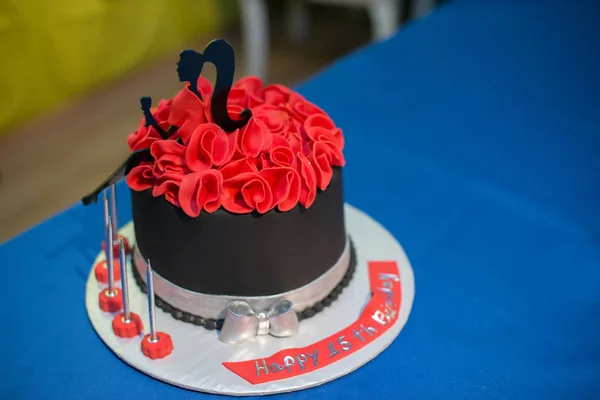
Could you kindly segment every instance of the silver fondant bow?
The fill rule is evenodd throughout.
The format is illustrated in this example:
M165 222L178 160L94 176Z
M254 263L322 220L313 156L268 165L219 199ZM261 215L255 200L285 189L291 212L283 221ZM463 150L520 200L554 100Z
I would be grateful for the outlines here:
M219 335L219 339L223 342L232 344L241 342L258 335L265 335L269 334L276 337L286 337L295 335L298 331L298 319L295 311L292 302L288 300L282 300L271 306L268 311L258 312L252 309L251 305L245 301L232 301L228 306L222 328Z

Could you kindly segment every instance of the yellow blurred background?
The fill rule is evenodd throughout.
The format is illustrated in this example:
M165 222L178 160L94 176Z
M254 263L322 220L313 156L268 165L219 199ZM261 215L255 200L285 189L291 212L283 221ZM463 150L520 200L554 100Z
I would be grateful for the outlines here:
M127 137L137 126L141 117L139 102L140 96L152 96L156 103L161 98L171 98L181 87L176 74L176 64L180 50L191 48L201 51L210 40L219 37L229 40L236 52L236 78L249 74L262 75L266 83L274 82L292 86L309 77L335 60L374 40L381 40L393 33L411 15L422 15L434 0L29 0L0 0L0 186L0 243L74 203L103 180L128 154ZM202 74L214 81L214 71L209 64Z
M6 135L10 128L34 116L76 97L82 93L117 78L141 64L156 59L200 35L225 29L237 20L238 14L236 2L213 0L26 0L1 0L0 5L0 54L4 54L0 74L0 89L3 99L0 109L0 134Z

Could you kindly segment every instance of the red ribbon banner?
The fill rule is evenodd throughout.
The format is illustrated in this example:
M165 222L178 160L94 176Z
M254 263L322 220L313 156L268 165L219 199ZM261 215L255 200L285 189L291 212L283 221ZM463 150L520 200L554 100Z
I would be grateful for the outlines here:
M334 363L361 349L385 333L397 320L401 299L401 285L398 264L394 261L370 261L368 265L372 297L357 320L353 323L340 331L311 345L301 348L284 349L268 357L238 362L223 362L224 366L253 385L284 379L308 373Z

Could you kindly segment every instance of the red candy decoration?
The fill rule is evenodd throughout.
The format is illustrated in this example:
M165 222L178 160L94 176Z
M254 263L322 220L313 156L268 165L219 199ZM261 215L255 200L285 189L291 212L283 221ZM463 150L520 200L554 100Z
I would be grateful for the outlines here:
M210 110L210 105L202 101L189 89L189 83L178 93L173 100L172 108L168 120L169 124L175 126L179 127L176 133L186 143L196 127L201 124L209 122ZM198 87L203 99L210 99L212 92L212 85L205 78L201 77L198 81Z
M272 168L266 168L260 171L259 175L263 177L268 183L272 193L273 199L271 207L276 205L279 210L283 212L291 210L292 208L296 206L299 200L301 191L301 183L300 176L297 171L290 167L274 167Z
M107 261L103 260L96 264L94 271L97 281L104 284L108 283L108 276ZM120 272L120 264L119 260L115 259L113 265L114 276L114 280L117 281L121 279Z
M131 248L130 244L128 240L125 236L121 235L117 235L117 236L116 240L113 240L113 254L118 255L120 251L120 246L119 241L122 237L124 244L127 255L131 253ZM106 242L103 240L101 244L102 248L102 252L106 250Z
M282 134L289 131L291 122L290 121L289 113L284 109L280 107L271 105L264 105L253 110L253 118L262 121L271 133L271 134L276 135Z
M182 208L187 215L197 217L203 209L209 213L215 212L221 205L221 189L223 178L221 172L217 170L208 169L202 172L195 172L185 176L181 183L179 193L179 200Z
M331 119L327 115L321 114L314 114L307 118L303 125L303 132L314 142L324 141L331 142L340 150L342 150L344 146L344 140L341 129L337 128Z
M117 288L114 288L112 297L109 293L108 289L102 290L99 294L99 306L102 311L111 313L120 311L123 307L121 290Z
M132 152L133 151L146 148L148 148L154 141L162 139L161 138L157 131L151 126L145 127L145 118L143 118L140 123L138 130L131 134L128 139L128 144ZM169 125L167 120L171 111L172 100L167 101L163 99L159 103L156 108L152 108L151 112L158 123L164 130L168 129Z
M237 214L244 214L256 210L260 213L266 213L271 209L273 197L269 184L263 177L256 173L249 172L247 173L242 173L230 179L224 180L222 190L222 205L227 211Z
M129 322L125 320L125 313L120 313L115 316L112 322L113 333L114 332L116 336L123 338L132 338L139 335L143 332L144 327L141 319L139 315L130 311L130 317Z
M167 334L163 332L156 332L157 339L154 343L150 339L150 334L145 335L141 343L141 347L143 354L147 357L151 359L158 359L163 358L169 355L172 351L174 347L171 337Z
M201 172L211 168L213 165L218 166L223 165L230 160L233 154L233 149L229 150L229 142L227 134L217 125L212 123L207 123L198 126L193 132L189 139L185 153L185 160L188 166L192 171Z
M293 92L288 88L282 85L276 84L272 84L267 86L264 90L263 94L264 98L266 104L278 105L282 105L288 102L290 96Z
M244 155L255 158L259 156L261 152L268 151L272 144L272 134L266 124L260 120L252 118L246 126L240 130L239 144L239 148Z
M151 189L154 185L156 178L153 172L153 163L149 162L142 162L141 164L133 168L126 177L126 181L129 186L132 190L138 191L142 191L147 189Z
M181 181L185 174L168 173L163 175L159 180L158 178L152 190L152 193L154 197L164 196L165 200L169 201L172 204L177 207L181 206L178 198L180 186Z
M298 153L296 157L296 168L301 177L301 190L299 202L306 208L310 208L316 197L317 187L317 180L315 171L310 162L302 153Z
M150 153L156 160L152 171L156 178L161 182L165 180L164 177L167 176L171 178L175 175L184 175L190 171L184 160L186 148L182 145L173 140L157 140L150 146Z
M234 104L244 108L253 108L263 104L263 83L261 79L257 77L248 76L240 79L232 87L228 99L228 104Z

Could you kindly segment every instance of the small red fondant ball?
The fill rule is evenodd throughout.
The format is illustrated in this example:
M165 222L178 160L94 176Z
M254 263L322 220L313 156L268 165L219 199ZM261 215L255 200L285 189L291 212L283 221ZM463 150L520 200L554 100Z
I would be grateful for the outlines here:
M120 250L120 248L119 239L122 238L125 246L126 254L130 254L131 252L131 248L128 240L125 236L119 235L117 235L117 239L113 241L113 252L116 258L117 257L118 257ZM102 246L102 250L105 251L106 249L106 241L103 240L101 246Z
M156 332L157 339L154 343L150 339L150 334L145 335L142 340L141 347L143 354L147 357L151 359L158 359L163 358L167 356L172 353L174 346L171 337L167 334L163 332Z
M108 276L107 261L103 260L96 264L95 269L95 276L98 282L105 284L108 283ZM117 281L121 279L120 270L120 263L118 259L115 259L113 263L113 271L114 281Z
M117 312L121 310L123 305L122 300L121 290L115 287L111 296L108 289L102 290L99 295L99 303L100 309L106 312Z
M120 313L115 316L112 322L113 330L116 336L123 338L132 338L139 335L143 332L143 324L141 319L139 315L130 311L129 320L126 322L124 313Z

